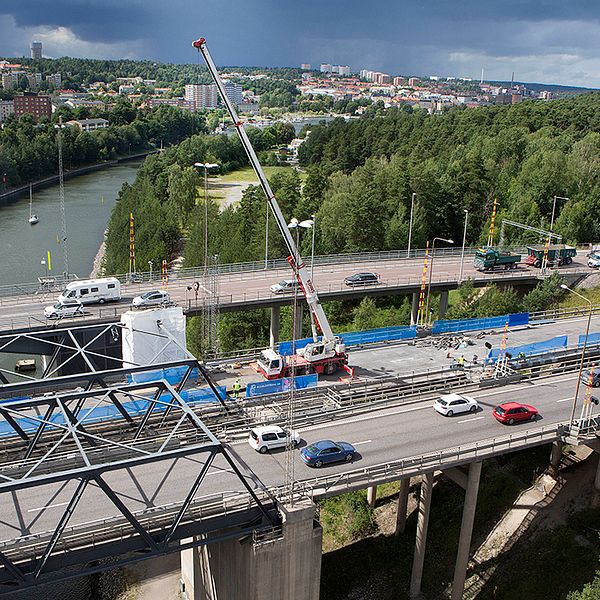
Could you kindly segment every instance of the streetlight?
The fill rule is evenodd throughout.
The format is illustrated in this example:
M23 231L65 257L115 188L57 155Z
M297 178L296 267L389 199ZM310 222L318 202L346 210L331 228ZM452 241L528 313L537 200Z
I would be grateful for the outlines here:
M432 243L432 250L429 274L426 307L425 313L427 320L429 317L429 311L430 291L432 278L433 264L435 253L435 244L436 240L442 241L450 244L454 244L454 240L437 237L434 237Z
M412 234L413 216L414 206L414 202L416 197L416 193L414 192L412 193L411 202L411 207L409 223L408 248L407 246L407 258L410 258L410 254Z
M205 211L204 218L204 267L207 268L208 264L208 188L207 177L208 169L215 168L219 166L218 164L197 162L193 164L195 167L204 168L204 189L205 193L204 202L204 207Z
M466 237L468 218L468 209L463 209L465 216L465 222L464 227L462 247L461 258L460 270L459 279L459 283L462 282L464 263L464 255L465 249Z
M552 210L551 221L549 230L549 234L547 242L543 260L542 268L546 268L548 260L548 248L552 241L553 226L555 214L555 210L556 204L557 199L566 200L571 200L567 197L556 196L556 194L553 198L553 205Z
M560 287L572 293L586 301L589 305L589 311L583 347L581 357L579 372L576 384L575 392L569 426L571 428L573 424L574 417L582 372L588 337L592 314L593 306L591 300L590 300L581 294L570 288L565 284L561 284Z
M149 281L152 281L152 277L153 261L151 260L148 261L149 269Z

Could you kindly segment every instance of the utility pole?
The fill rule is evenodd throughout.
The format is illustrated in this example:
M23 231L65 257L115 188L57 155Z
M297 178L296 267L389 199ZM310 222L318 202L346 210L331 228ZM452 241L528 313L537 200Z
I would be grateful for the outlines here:
M62 115L59 119L57 138L59 169L59 193L61 216L61 222L62 228L61 232L62 236L61 242L62 246L64 263L64 277L68 282L69 276L68 254L67 233L65 207L64 180L62 142L62 130L63 126Z

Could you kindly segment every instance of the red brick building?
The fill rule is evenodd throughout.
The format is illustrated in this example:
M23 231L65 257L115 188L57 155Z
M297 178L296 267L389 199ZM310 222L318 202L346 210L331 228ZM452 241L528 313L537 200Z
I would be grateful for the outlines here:
M50 96L41 96L30 94L23 95L16 95L13 100L14 104L14 113L16 118L24 114L30 114L37 120L42 116L46 116L50 117L52 113L52 108Z

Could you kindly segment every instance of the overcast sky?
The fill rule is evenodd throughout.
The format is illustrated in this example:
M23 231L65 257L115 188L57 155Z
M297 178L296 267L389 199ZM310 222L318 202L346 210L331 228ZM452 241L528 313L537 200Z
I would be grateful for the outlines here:
M197 52L191 48L191 40L204 35L218 65L296 66L305 61L317 66L322 62L350 65L355 71L364 68L405 75L435 75L479 78L484 66L486 79L509 80L514 70L515 80L600 87L600 4L599 0L319 0L0 0L0 55L15 57L29 54L30 41L42 40L44 57L71 56L114 59L121 58L150 59L165 62L197 62Z

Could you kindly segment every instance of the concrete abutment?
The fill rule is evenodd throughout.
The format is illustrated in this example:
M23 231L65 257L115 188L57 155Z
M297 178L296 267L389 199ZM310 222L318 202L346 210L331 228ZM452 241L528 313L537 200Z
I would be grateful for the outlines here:
M227 540L181 552L181 576L186 595L189 600L303 600L319 600L322 542L322 529L315 520L315 505L310 501L280 507L283 518L281 533L270 535L257 541L250 537L242 540Z

